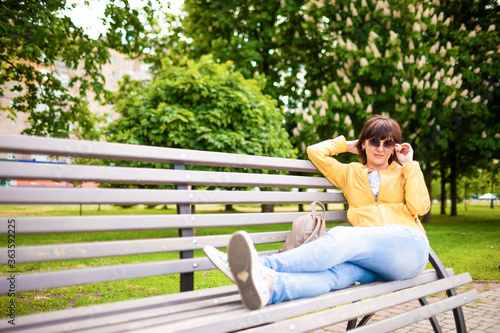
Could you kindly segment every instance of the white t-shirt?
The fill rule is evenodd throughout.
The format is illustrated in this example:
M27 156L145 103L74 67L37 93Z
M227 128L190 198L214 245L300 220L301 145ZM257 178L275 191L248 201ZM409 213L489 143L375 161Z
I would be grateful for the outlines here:
M374 195L376 200L378 195L380 184L380 176L378 172L379 171L373 171L369 173L368 172L368 177L370 186L372 191Z

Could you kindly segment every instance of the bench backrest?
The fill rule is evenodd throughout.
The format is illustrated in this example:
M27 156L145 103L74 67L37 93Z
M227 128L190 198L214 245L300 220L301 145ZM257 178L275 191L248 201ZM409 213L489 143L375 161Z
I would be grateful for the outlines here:
M168 260L100 266L96 267L21 274L16 277L16 291L23 291L181 273L181 291L193 288L193 272L213 268L206 258L194 258L193 252L209 244L225 248L231 235L223 232L217 235L195 235L195 229L221 227L248 227L266 225L275 226L252 234L255 244L276 243L277 250L290 231L290 223L303 212L282 212L262 213L258 208L254 212L234 213L197 214L191 210L194 205L247 204L309 204L316 199L326 204L343 204L346 199L337 191L322 191L336 188L322 176L318 177L318 172L311 161L158 147L25 136L0 135L0 152L84 158L88 164L64 164L0 161L0 179L16 179L82 182L94 182L102 184L120 184L105 188L0 187L0 205L177 205L177 214L145 215L123 215L18 217L0 218L0 233L6 235L15 224L16 245L13 259L6 248L2 250L1 264L12 263L16 265L91 258L102 258L157 253L176 253L175 258ZM99 241L103 232L127 231L139 233L147 230L174 231L167 237L135 239L131 233L127 240ZM51 238L50 244L22 246L21 234L61 234L58 244ZM346 211L339 205L341 209L327 212L326 221L346 221ZM0 279L0 293L8 293L9 280ZM116 166L127 160L135 165L147 163L148 167ZM75 243L75 233L84 233L86 241ZM208 167L218 168L222 171L207 171ZM319 189L315 193L304 189Z

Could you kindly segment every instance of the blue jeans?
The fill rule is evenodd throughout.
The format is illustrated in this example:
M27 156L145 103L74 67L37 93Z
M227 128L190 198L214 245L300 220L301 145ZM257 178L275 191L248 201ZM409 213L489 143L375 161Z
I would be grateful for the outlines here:
M376 281L408 279L416 276L424 270L427 264L429 252L429 244L426 236L418 230L394 225L373 227L337 227L333 228L320 238L312 242L285 252L261 257L262 263L273 270L273 280L270 303L278 303L283 301L319 295L334 290L345 288L356 282L367 283Z

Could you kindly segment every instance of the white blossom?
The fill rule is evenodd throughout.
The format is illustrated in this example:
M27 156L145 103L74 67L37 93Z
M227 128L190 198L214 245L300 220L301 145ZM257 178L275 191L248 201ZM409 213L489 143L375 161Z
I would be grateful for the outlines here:
M431 25L436 25L437 23L437 16L438 15L434 14L431 20Z
M368 39L370 42L380 37L379 35L372 31L370 31L369 35L369 39Z
M373 108L371 104L369 104L366 110L367 113L372 113L373 109Z
M480 96L476 96L473 100L472 98L472 102L475 103L479 103L481 101L481 97Z
M400 70L404 70L403 64L401 60L399 60L397 64L397 69Z
M495 24L493 24L489 26L488 31L488 32L491 31L495 31L496 29L496 28Z
M361 104L362 104L362 101L358 93L356 93L358 92L354 93L354 96L356 103Z
M368 95L372 95L373 93L373 92L370 86L365 86L364 88L364 92Z
M463 97L466 97L468 93L468 89L465 89L465 91L464 89L460 95Z
M353 25L352 21L350 17L348 17L346 21L346 26L349 27Z
M360 65L363 67L368 66L369 63L368 62L366 58L362 57L361 59L360 57Z
M294 128L293 133L293 134L295 137L299 136L299 132L298 128Z
M416 105L414 104L412 104L411 109L412 112L416 112Z
M468 36L469 38L472 37L476 37L476 32L475 31L471 31Z
M413 27L413 31L417 32L421 31L421 27L419 23L417 22L415 22Z
M479 74L480 73L480 69L478 66L475 70L474 68L474 73Z
M354 129L351 129L349 132L348 136L352 138L353 136L354 138Z
M432 107L433 102L431 101L430 101L426 104L426 108L431 109ZM432 126L432 124L429 124L429 126Z
M358 16L358 14L353 2L350 3L350 8L353 15L354 16Z
M385 85L382 85L381 88L380 92L381 90L381 93L386 93L386 89Z
M438 89L439 85L438 81L437 80L435 81L434 82L431 88L434 89Z
M410 84L406 81L405 80L402 84L402 88L405 93L409 88L410 90Z
M335 113L334 117L334 121L338 121L337 122L341 119L340 118L338 113Z
M485 139L487 138L487 135L485 131L483 131L482 134L482 138Z
M351 104L355 104L355 102L353 96L348 92L347 91L346 96L348 100Z
M352 122L348 114L345 118L344 122L347 126L351 126Z
M455 109L457 104L457 101L456 100L452 102L451 107L453 109Z

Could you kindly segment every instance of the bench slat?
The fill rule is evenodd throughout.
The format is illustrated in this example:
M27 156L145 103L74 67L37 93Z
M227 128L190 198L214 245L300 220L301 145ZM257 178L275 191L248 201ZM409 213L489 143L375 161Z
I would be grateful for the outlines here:
M268 306L262 309L250 312L242 310L241 317L233 315L225 318L221 315L214 315L195 322L184 322L168 326L168 331L177 331L183 324L185 329L195 331L199 329L205 332L216 332L229 331L233 327L247 323L246 327L259 326L247 331L252 333L259 332L285 332L292 328L291 332L305 332L366 315L389 307L408 302L412 300L472 282L471 276L467 273L453 277L434 281L380 296L381 292L369 296L359 297L352 296L360 288L350 288L351 293L340 293L334 301L330 299L315 311L343 304L343 306L314 313L310 313L307 308L295 309L299 313L289 312L287 316L277 319L273 318L274 307L284 303ZM282 320L308 312L308 316L295 318L264 326L260 326L278 320ZM366 289L367 294L371 293L379 285L372 285L372 288ZM391 291L400 290L392 285ZM289 305L297 305L299 299ZM322 296L316 296L315 301ZM155 329L162 329L162 327L155 327ZM344 303L356 302L351 304ZM259 315L261 317L253 317Z
M95 328L95 321L113 323L121 323L119 327L123 332L128 327L132 328L137 319L149 320L147 314L141 311L147 309L152 311L156 309L167 312L170 306L209 299L219 302L220 298L232 295L237 295L237 289L235 285L226 286L174 294L149 297L135 300L97 305L92 307L78 308L32 315L21 317L17 320L26 325L27 332L49 332L52 327L48 325L69 321L81 329ZM399 289L436 280L437 276L434 270L427 270L414 279L390 282L382 284L378 283L363 285L333 292L314 298L303 299L292 302L287 302L267 307L255 313L244 310L240 302L241 313L251 321L262 318L263 314L270 316L270 320L274 321L277 316L287 318L287 312L301 307L314 308L328 306L331 302L341 298L347 302ZM0 322L0 333L11 327L6 322ZM130 326L123 326L125 321ZM301 303L293 307L295 302ZM190 314L195 315L196 311Z
M30 188L12 187L10 188L0 188L0 200L2 205L44 205L49 204L72 205L85 204L89 205L106 204L229 204L227 203L264 204L309 203L317 199L325 203L346 202L342 193L306 192L262 191L234 191L180 190L134 189L111 189L89 188Z
M101 304L90 307L81 307L22 316L23 331L31 331L30 328L35 332L39 332L38 329L42 329L67 320L76 323L83 329L87 326L91 326L94 320L119 315L132 319L136 311L141 311L145 309L165 308L177 304L183 304L201 300L238 295L238 291L236 285L224 286L172 294L153 296L130 300ZM9 331L12 326L6 321L0 321L0 332ZM65 332L69 331L66 328Z
M236 313L234 312L229 316L223 314L200 318L197 320L185 321L168 325L168 327L157 326L143 332L157 330L173 332L182 330L191 331L202 331L206 333L234 331L235 327L241 329L259 326L249 332L286 332L290 327L294 327L293 332L303 332L327 326L334 323L344 321L361 316L365 313L369 314L381 309L409 301L428 292L439 292L451 287L472 282L469 273L459 275L460 282L455 278L449 278L445 280L432 279L424 284L417 283L414 279L373 284L369 284L336 292L324 294L310 299L301 299L267 306L259 310L249 311L243 308ZM296 316L308 312L308 316L291 319L266 326L261 325ZM309 313L336 306L342 304L342 307L314 313ZM405 285L405 289L392 294L391 292L402 289L397 285ZM390 293L377 297L384 292ZM355 302L354 304L345 304ZM288 312L283 311L286 308Z
M215 236L185 237L116 241L107 241L83 243L75 243L55 245L27 246L20 246L16 248L16 264L27 263L81 259L122 256L133 255L185 251L200 250L207 245L212 245L216 247L226 247L232 235L217 235ZM271 232L253 233L250 235L255 245L284 242L290 231L282 231L280 232ZM4 254L0 258L0 264L7 265L9 258L7 255L7 248L0 248L0 253Z
M16 234L61 233L119 231L166 229L220 227L226 227L290 223L296 218L304 214L304 212L276 212L272 213L238 213L214 214L154 215L124 215L102 216L69 216L39 217L12 217L16 222ZM326 211L326 222L332 222L347 221L347 211ZM6 235L8 231L8 219L0 219L0 235Z
M68 156L111 160L134 161L174 164L195 165L240 168L247 168L318 173L317 169L310 161L284 158L203 151L127 144L65 139L28 136L24 135L12 135L0 134L0 151L30 154L38 154L60 156Z
M352 330L352 332L359 333L383 333L401 328L412 324L418 321L427 319L434 316L454 309L464 305L470 302L475 301L479 298L478 294L476 290L471 290L461 294L441 300L419 308L402 313L386 319L382 321L370 323L369 325Z
M0 178L11 179L25 179L108 183L147 184L180 184L213 186L262 187L277 187L290 188L294 187L305 188L336 188L329 181L322 177L246 173L185 170L142 168L60 164L52 164L17 162L0 162Z
M102 282L164 275L182 273L189 273L197 271L209 270L214 269L213 264L205 256L189 259L147 262L134 264L126 264L80 269L74 269L59 271L25 274L16 275L16 292L44 289ZM0 279L0 294L6 294L10 287L10 282L6 279ZM278 251L262 251L260 255L269 255Z

